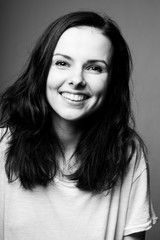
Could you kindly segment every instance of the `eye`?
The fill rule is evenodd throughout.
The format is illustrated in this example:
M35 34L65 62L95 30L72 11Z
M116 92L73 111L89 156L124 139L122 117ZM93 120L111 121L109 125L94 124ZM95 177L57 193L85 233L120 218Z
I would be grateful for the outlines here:
M58 60L56 61L55 61L54 65L55 65L61 68L69 67L71 65L67 62L62 60Z
M91 66L87 66L86 69L92 72L98 73L102 73L102 67L95 65L89 65Z

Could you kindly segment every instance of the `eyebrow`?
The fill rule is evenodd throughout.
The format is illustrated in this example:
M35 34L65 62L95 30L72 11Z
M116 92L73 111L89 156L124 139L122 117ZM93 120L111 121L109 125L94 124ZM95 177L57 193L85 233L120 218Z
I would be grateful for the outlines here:
M65 58L73 61L73 60L70 56L63 54L57 53L53 55L53 57L56 56L61 56Z
M103 63L108 69L109 67L109 66L106 62L105 60L97 59L92 59L94 60L90 59L86 61L88 62L86 63L94 63L98 62ZM53 57L56 56L61 56L71 61L73 61L73 60L70 56L63 54L57 53L53 55Z

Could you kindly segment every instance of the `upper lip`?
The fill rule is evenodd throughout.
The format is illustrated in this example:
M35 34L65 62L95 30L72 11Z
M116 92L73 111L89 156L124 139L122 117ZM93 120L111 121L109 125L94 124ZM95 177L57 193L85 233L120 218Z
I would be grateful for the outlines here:
M84 95L88 97L92 96L91 95L91 94L85 92L77 91L69 91L65 90L67 91L64 90L59 92L60 94L65 93L67 93L77 95Z

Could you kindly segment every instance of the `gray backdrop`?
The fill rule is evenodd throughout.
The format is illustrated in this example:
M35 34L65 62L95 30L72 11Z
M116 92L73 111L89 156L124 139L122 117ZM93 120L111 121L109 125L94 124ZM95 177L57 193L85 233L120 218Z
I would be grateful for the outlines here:
M160 143L160 1L158 0L72 0L10 0L0 0L0 88L0 92L12 83L23 66L37 38L50 22L54 19L65 13L76 10L94 10L105 13L117 21L121 29L123 34L129 45L133 56L134 67L133 80L134 84L133 89L134 93L133 98L133 103L135 115L137 123L137 129L146 142L149 150L149 155L151 182L151 191L155 209L158 216L160 216L160 209L159 205L160 199L160 177L159 173L160 167L159 155ZM147 233L147 240L151 239L158 240L160 233L159 223Z

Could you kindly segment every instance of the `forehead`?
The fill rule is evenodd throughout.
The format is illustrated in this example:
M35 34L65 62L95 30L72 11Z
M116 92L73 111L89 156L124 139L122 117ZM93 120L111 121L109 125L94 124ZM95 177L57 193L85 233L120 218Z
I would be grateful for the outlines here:
M60 38L55 49L54 53L72 54L78 56L84 56L93 57L91 58L97 57L108 58L111 52L111 43L109 39L105 36L102 34L101 30L98 29L93 27L81 26L83 27L76 27L70 28L63 33Z

